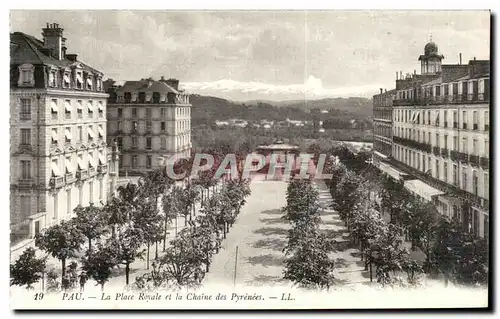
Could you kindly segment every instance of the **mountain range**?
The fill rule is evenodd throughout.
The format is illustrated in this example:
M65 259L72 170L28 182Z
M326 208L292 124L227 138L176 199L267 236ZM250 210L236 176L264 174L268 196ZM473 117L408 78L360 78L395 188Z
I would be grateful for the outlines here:
M300 100L280 101L252 100L243 102L233 101L218 97L193 94L189 97L192 105L192 112L191 114L193 126L204 124L208 125L212 124L215 120L224 120L232 118L237 118L244 119L248 121L257 121L264 119L278 121L282 121L288 118L292 120L311 120L311 115L310 110L315 108L330 111L326 114L322 114L322 118L329 119L336 119L334 118L366 120L372 117L372 103L371 99L358 97L342 98L327 98L315 100Z

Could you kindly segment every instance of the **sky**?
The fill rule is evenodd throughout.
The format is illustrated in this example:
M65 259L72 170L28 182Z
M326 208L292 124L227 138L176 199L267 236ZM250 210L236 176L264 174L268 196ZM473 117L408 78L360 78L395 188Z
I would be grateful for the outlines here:
M41 28L48 23L57 23L63 28L68 53L76 53L81 61L103 72L106 77L120 82L150 77L157 79L162 76L180 79L180 86L190 93L217 96L239 101L252 100L286 100L357 96L370 97L378 92L380 88L394 88L395 72L411 73L415 70L420 71L418 59L430 37L437 44L446 64L457 64L461 52L465 63L470 59L489 59L490 45L490 16L488 11L139 11L85 11L81 10L61 11L11 11L10 32L19 31L41 38Z

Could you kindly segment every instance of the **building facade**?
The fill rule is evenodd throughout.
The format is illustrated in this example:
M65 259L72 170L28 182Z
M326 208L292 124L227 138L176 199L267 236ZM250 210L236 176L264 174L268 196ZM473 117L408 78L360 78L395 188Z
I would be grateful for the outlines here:
M390 157L392 154L392 114L393 102L396 90L392 90L383 92L383 89L380 89L380 94L373 96L373 130L374 134L373 147L373 158L374 162Z
M137 81L128 81L122 86L115 86L112 81L105 82L110 96L108 100L108 141L116 141L121 154L120 165L120 172L135 175L163 166L171 156L178 156L189 157L191 152L191 106L188 95L178 88L179 81L175 79L162 79L156 81L150 78Z
M12 33L10 37L10 134L11 138L10 153L10 169L11 245L30 239L42 229L72 217L73 209L79 205L85 206L105 202L110 192L108 168L116 169L116 161L118 157L116 151L109 153L106 141L106 99L108 95L103 90L102 73L79 61L76 54L67 54L63 29L57 24L48 24L42 30L43 40L39 40L32 36L19 32Z
M423 198L434 202L441 214L458 219L474 234L487 238L489 234L489 188L490 174L489 170L490 130L490 61L472 59L468 64L445 65L440 63L444 56L439 54L437 45L431 42L425 46L424 55L420 56L422 74L409 74L396 80L395 98L393 102L392 132L393 139L391 156L379 166L385 172L404 183L407 188Z

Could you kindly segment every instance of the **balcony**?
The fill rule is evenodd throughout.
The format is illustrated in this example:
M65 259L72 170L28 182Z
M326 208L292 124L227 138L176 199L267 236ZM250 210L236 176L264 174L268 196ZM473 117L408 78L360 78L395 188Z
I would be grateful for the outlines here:
M467 163L468 159L468 157L466 153L458 152L458 160L461 162Z
M461 94L438 96L424 97L420 98L408 99L397 99L393 101L393 106L401 106L422 105L445 104L459 104L474 103L478 103L489 102L490 98L488 93L476 93L472 94Z
M470 164L472 164L478 167L479 167L479 156L475 155L469 155L469 160Z
M27 112L25 113L20 113L20 120L31 120L31 113Z
M440 148L437 146L433 146L432 149L433 154L436 156L440 156Z
M76 172L76 178L80 180L84 180L88 178L88 171L86 170L80 170Z
M65 119L71 119L71 113L69 112L65 112Z
M101 174L105 174L107 171L107 165L98 165L97 170L97 172Z
M440 151L440 155L445 158L448 158L449 156L449 150L446 148L441 148Z
M453 124L453 128L458 128L458 122L455 122L454 120Z
M18 187L23 188L29 188L33 185L34 181L33 178L29 177L27 178L20 178L18 181Z
M80 110L77 114L78 119L82 119L83 117L83 115L81 111Z
M450 152L450 158L454 161L458 161L458 152L453 150L451 151Z
M484 157L480 157L480 166L485 169L488 169L489 167L489 158Z
M89 172L89 176L93 176L96 175L96 168L94 167L89 167L88 172Z
M49 185L54 188L60 188L64 186L65 182L64 177L62 176L51 177Z
M66 183L70 183L76 180L75 179L75 178L73 173L66 173L65 175L65 179Z
M478 130L478 124L476 123L477 124L473 124L473 130Z

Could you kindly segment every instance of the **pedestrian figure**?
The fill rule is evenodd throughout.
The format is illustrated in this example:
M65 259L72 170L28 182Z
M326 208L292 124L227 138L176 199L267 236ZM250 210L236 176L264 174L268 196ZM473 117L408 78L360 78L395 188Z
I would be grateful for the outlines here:
M86 271L82 271L80 275L79 283L80 285L80 292L84 291L84 287L86 282L88 278L86 273L84 272Z
M70 281L67 274L62 278L62 289L65 291L70 288Z

